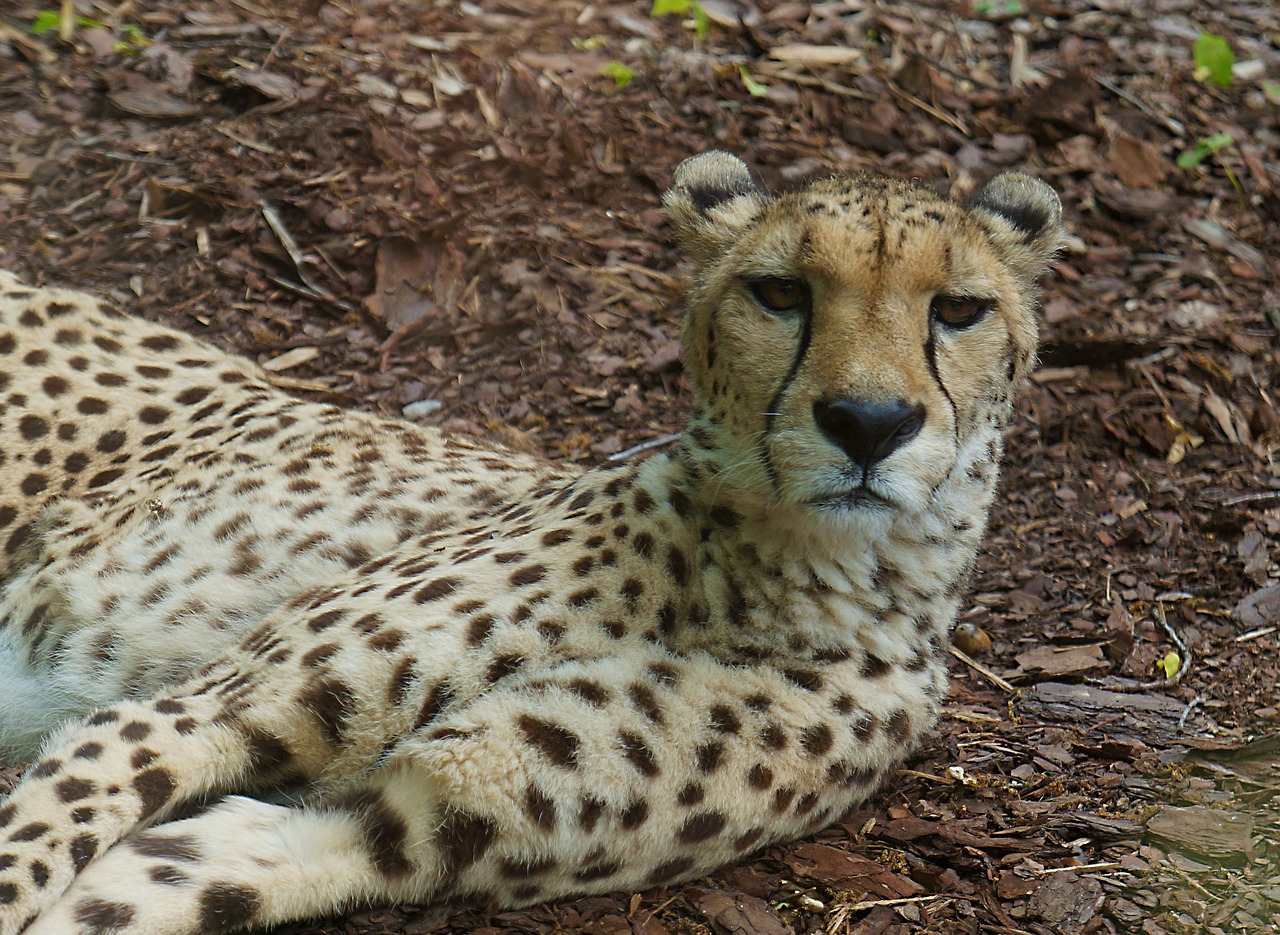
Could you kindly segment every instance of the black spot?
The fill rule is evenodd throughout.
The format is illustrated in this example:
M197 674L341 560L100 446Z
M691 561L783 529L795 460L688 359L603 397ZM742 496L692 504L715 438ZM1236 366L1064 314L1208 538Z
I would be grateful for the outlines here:
M800 736L800 743L805 752L814 755L822 755L829 751L833 743L833 734L829 726L825 724L817 724L802 730Z
M660 769L655 756L650 748L639 735L622 729L618 734L618 740L621 746L624 756L636 770L646 777L651 778L659 774Z
M705 775L715 772L722 765L724 749L723 743L715 741L698 746L696 753L698 769Z
M437 718L453 699L453 691L445 680L436 685L425 700L414 725L414 729L417 730L429 724Z
M593 707L603 707L609 702L611 695L610 691L593 680L582 678L575 678L566 683L565 687L571 692L584 700Z
M132 850L143 856L172 861L188 862L200 859L201 853L196 846L195 839L187 835L164 835L144 832L128 839L126 843Z
M123 928L133 921L134 913L131 907L121 903L114 903L95 898L87 898L82 900L75 906L74 917L76 921L87 928L94 935L105 935L117 929Z
M47 778L56 774L61 770L62 766L61 761L55 758L41 761L34 766L28 774L28 778L37 779ZM4 823L0 823L1 828Z
M214 883L205 889L199 900L200 923L203 930L213 932L241 927L252 920L261 907L258 890L229 883Z
M862 661L860 669L860 675L864 678L878 678L887 675L893 668L890 663L872 654L867 654Z
M453 593L461 583L458 578L446 577L432 581L416 591L414 597L417 603L425 603L441 599Z
M681 857L664 862L656 866L649 874L645 884L646 887L654 887L675 881L689 874L695 865L693 859L688 857Z
M14 831L7 839L11 842L27 842L36 840L49 831L51 826L46 823L40 822L31 822Z
M621 864L616 861L606 861L588 866L575 871L574 878L580 882L590 882L607 878L616 874L621 868Z
M555 831L558 819L557 808L554 801L535 785L531 784L527 788L525 793L524 808L525 813L538 828L545 833L551 833Z
M786 678L805 690L812 692L820 691L823 685L823 680L820 674L812 670L794 669L785 669L781 672Z
M688 807L701 803L705 797L705 790L700 784L691 782L686 784L680 791L677 796L677 801L680 806Z
M691 817L686 821L677 834L677 840L685 844L704 841L722 832L726 825L726 817L718 812L705 812Z
M405 850L408 839L408 826L403 817L386 803L381 793L375 789L362 789L336 800L334 807L347 811L359 822L367 849L375 866L385 877L400 878L411 872L413 868Z
M329 678L321 678L310 683L298 696L298 703L312 713L319 722L321 730L328 742L336 746L342 741L347 721L354 712L356 697L352 689L340 680Z
M152 730L151 725L141 721L132 721L120 729L119 733L122 739L135 743L141 741L151 734Z
M567 769L577 769L578 763L579 737L564 727L526 714L519 717L516 723L528 742L555 765Z
M649 804L643 800L636 800L629 804L620 815L620 826L626 830L632 830L645 822L649 815Z
M712 707L710 711L711 728L717 732L725 734L737 734L741 728L741 721L732 708L725 704L717 704Z
M487 818L451 809L446 814L438 832L439 845L442 852L446 871L455 873L471 866L487 852L497 836L497 825Z
M136 775L132 782L132 787L141 800L143 809L140 818L148 818L165 805L172 796L176 788L176 782L168 770L160 767L154 767Z
M606 807L605 802L590 796L586 796L582 798L578 821L579 827L585 832L589 834L594 830Z
M773 780L773 771L763 764L757 764L752 767L748 774L748 782L751 787L760 790L768 789L772 784Z
M545 577L547 569L545 565L535 564L516 569L510 576L509 581L513 587L526 587L540 581Z
M93 794L96 790L96 786L92 781L81 778L67 778L54 785L55 793L60 801L67 803L80 800Z
M189 882L189 877L177 868L171 865L157 865L149 868L148 875L153 882L165 885L183 885Z

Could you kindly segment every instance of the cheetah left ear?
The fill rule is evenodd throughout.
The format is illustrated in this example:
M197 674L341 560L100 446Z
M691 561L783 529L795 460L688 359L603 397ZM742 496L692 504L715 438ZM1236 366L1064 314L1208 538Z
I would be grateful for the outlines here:
M671 187L664 193L663 204L674 226L679 243L700 265L725 250L758 219L770 197L754 181L746 164L736 157L724 152L712 151L685 160L676 169Z
M1065 231L1062 225L1061 203L1056 193L1044 182L1019 173L1003 173L994 178L968 204L975 219L985 228L1016 274L1028 286L1033 284L1065 242Z

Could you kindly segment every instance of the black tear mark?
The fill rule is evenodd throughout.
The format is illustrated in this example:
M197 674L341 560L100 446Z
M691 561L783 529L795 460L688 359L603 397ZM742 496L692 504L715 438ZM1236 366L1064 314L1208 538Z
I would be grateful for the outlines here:
M953 429L955 442L958 450L959 446L959 420L957 407L949 391L941 378L937 362L936 325L931 322L928 328L928 336L924 346L926 358L930 372L939 388L951 407L953 415Z
M812 329L812 299L806 292L806 299L800 310L801 332L796 352L788 371L769 403L765 415L766 421L765 430L760 443L761 457L774 489L778 487L779 480L776 468L773 463L767 441L773 433L782 398L793 381L801 366L811 343Z

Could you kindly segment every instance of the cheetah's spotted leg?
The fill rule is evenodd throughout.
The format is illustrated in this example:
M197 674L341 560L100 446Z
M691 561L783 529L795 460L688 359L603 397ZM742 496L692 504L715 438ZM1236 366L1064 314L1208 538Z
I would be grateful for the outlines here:
M234 931L251 922L260 925L340 911L358 901L393 897L384 884L386 875L371 852L359 810L285 806L234 796L196 817L167 823L141 832L114 846L81 874L57 904L29 927L24 935L94 935L105 930L117 935L198 935Z
M209 696L121 703L57 734L46 748L46 755L29 770L21 783L0 807L0 935L14 935L55 901L97 855L139 827L161 819L180 802L213 790L242 783L253 770L252 749L241 735L216 723L217 703Z

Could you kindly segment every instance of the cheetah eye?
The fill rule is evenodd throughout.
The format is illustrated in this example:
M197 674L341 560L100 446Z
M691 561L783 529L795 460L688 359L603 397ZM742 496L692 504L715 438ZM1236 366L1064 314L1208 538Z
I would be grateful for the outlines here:
M796 312L804 305L808 297L808 291L803 281L778 277L768 277L749 281L746 284L755 300L768 312L775 314Z
M930 316L951 329L962 330L971 327L987 315L994 307L993 299L939 295L933 299L930 309Z

